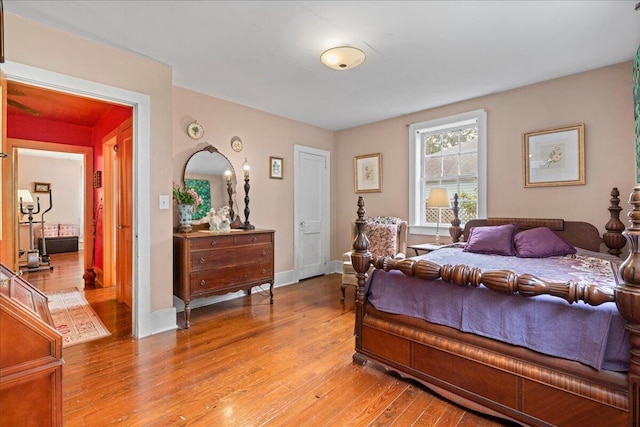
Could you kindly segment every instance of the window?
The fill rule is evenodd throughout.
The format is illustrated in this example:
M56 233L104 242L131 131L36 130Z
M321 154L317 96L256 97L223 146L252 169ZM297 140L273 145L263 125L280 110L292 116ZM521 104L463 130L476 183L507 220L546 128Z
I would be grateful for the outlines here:
M416 234L435 234L439 226L441 235L447 235L453 213L452 208L427 208L427 201L432 188L446 188L453 207L454 194L458 193L459 215L462 225L470 219L486 217L486 110L477 110L470 112L414 124L409 127L410 139L410 192L409 196L410 206L410 232Z

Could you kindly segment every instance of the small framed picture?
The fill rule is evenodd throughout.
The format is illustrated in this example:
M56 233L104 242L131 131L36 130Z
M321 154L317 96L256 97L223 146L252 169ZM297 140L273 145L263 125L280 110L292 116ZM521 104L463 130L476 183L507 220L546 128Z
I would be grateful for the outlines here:
M45 183L35 182L34 185L34 192L39 193L47 193L50 191L50 187L51 187L50 183Z
M269 177L273 179L283 179L283 158L277 157L270 157L269 162L270 160Z
M566 185L581 185L585 183L584 148L584 124L532 132L524 134L524 175L525 187L559 186Z
M381 153L376 153L374 154L363 155L354 157L354 167L355 189L355 193L382 192L382 166Z

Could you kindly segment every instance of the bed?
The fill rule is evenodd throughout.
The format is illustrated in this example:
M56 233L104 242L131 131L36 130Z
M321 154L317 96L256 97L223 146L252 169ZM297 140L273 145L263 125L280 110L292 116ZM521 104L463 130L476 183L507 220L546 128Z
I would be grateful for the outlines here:
M596 227L587 223L554 219L508 218L470 221L460 230L455 203L451 232L454 241L464 238L465 244L453 244L426 255L400 260L380 257L372 260L364 230L364 200L360 196L358 203L357 235L353 243L352 261L357 278L354 362L362 364L372 361L409 379L413 379L446 398L467 408L527 425L544 426L640 426L640 267L637 251L640 234L640 189L638 185L630 196L632 226L627 229L626 239L631 242L628 259L616 258L625 242L617 189L613 189L610 207L611 219L604 228L608 231L601 238ZM512 240L519 256L498 255L471 250L479 235L496 232L513 224ZM576 252L545 257L535 252L526 256L531 237L542 231L553 235ZM599 253L602 242L609 248L609 254ZM369 278L366 272L371 264L375 267Z

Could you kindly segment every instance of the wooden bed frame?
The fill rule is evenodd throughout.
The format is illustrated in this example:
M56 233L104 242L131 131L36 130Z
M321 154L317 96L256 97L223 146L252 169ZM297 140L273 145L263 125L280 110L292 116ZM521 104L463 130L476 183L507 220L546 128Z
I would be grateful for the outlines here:
M364 365L369 359L406 378L414 379L445 398L471 409L526 425L545 426L640 426L640 256L638 250L640 235L640 186L636 186L629 199L633 209L629 215L631 224L624 235L630 243L630 254L619 270L622 279L613 296L602 292L592 285L578 285L572 281L565 283L550 283L529 275L519 275L506 271L483 272L476 268L459 265L440 265L424 260L379 258L372 260L364 230L364 200L360 196L358 203L357 235L353 243L352 261L357 277L355 336L356 350L353 361ZM550 356L404 315L389 314L377 310L366 300L365 289L368 268L372 264L379 269L400 271L407 275L427 279L439 279L460 286L476 286L482 284L497 292L527 296L547 294L562 298L571 303L601 304L608 301L615 301L619 311L626 321L631 343L630 366L628 373L597 370L577 362ZM618 190L613 188L610 208L611 219L606 226L607 233L601 239L596 228L591 225L560 220L518 219L518 223L532 227L550 224L555 232L576 246L597 251L603 240L611 253L618 254L626 241L622 234L624 226L619 219ZM454 204L454 218L450 232L455 242L477 222L468 223L465 230L460 230L457 218L457 204Z

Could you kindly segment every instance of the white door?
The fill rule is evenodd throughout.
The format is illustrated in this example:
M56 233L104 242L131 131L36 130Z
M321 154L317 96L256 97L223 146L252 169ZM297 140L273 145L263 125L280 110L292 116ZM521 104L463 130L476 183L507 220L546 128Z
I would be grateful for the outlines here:
M295 201L295 216L294 220L296 225L294 234L295 246L295 268L298 280L320 275L327 274L329 254L329 203L330 173L329 152L312 148L295 145L294 149Z

